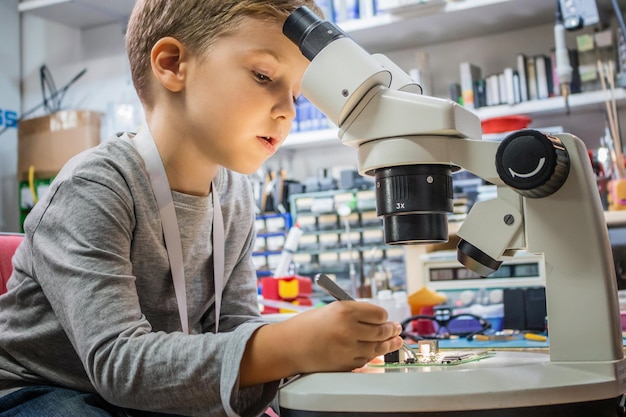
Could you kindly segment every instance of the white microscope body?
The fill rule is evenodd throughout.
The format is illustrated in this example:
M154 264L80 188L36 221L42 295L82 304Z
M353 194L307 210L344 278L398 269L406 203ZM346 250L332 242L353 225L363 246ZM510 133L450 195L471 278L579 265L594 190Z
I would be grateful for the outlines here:
M592 169L583 141L569 134L547 135L530 129L514 133L501 142L483 141L479 117L452 101L422 96L419 87L395 64L382 55L370 55L331 23L319 19L303 6L289 17L283 30L312 62L303 79L303 94L339 126L340 142L358 149L359 173L376 177L378 215L383 217L386 243L399 244L447 241L447 213L452 211L452 172L463 168L497 186L498 198L475 204L460 229L459 260L469 268L486 276L497 269L503 258L520 249L544 255L546 266L546 297L549 331L549 353L497 352L494 358L450 367L365 368L359 372L310 374L297 378L281 389L278 399L284 416L373 414L378 415L427 415L436 411L460 416L549 415L621 415L624 407L617 404L626 389L626 363L624 359L616 283L608 233Z

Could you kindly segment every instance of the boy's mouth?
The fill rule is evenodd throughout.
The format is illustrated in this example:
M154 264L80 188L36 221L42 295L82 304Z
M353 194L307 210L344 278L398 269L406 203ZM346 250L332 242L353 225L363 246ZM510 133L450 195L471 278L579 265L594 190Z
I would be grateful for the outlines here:
M260 138L272 145L275 145L277 141L276 140L275 138L268 136L259 136L259 138Z

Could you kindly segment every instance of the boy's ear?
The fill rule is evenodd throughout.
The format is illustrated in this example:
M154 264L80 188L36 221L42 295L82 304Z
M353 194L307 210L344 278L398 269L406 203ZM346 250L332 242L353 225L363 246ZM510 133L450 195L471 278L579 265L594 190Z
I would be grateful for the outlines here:
M159 82L167 89L173 92L179 92L184 88L186 72L186 51L183 45L177 39L170 37L165 37L158 40L151 50L151 65L153 73Z

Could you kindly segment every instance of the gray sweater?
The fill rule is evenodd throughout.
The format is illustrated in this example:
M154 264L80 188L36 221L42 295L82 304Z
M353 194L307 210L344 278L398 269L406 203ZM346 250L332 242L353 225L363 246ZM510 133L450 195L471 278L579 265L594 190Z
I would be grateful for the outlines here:
M121 407L196 416L257 415L265 409L276 393L278 383L244 389L238 387L239 365L245 346L253 332L265 323L259 315L256 296L256 275L251 259L254 236L254 213L250 184L245 176L221 169L214 183L220 197L226 238L225 255L225 280L219 333L215 334L214 288L211 239L212 199L172 192L180 229L185 265L186 288L191 335L183 335L158 209L143 162L127 136L110 140L73 158L58 175L47 194L34 208L25 222L25 238L14 256L14 273L8 284L8 292L0 298L0 396L27 385L57 385L73 389L98 393L108 401Z

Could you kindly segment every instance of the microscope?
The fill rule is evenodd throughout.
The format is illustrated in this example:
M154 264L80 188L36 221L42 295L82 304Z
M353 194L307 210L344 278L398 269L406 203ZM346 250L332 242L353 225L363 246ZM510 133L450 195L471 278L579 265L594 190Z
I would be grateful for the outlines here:
M548 134L528 129L512 133L501 141L483 141L479 117L453 101L421 95L421 89L408 75L384 55L367 53L339 28L303 7L296 9L285 22L283 32L311 62L303 78L303 94L338 126L341 143L357 148L359 174L375 177L377 213L382 217L386 244L416 244L448 241L447 216L453 209L452 173L462 168L497 186L497 198L475 204L459 230L458 260L465 266L485 277L498 269L503 260L521 250L544 255L546 270L546 297L549 333L549 354L525 351L498 351L488 359L451 366L366 367L355 371L303 375L289 381L278 393L282 416L522 416L623 416L626 375L617 292L611 249L603 211L585 146L579 138L569 134Z

